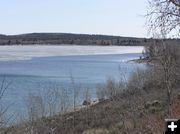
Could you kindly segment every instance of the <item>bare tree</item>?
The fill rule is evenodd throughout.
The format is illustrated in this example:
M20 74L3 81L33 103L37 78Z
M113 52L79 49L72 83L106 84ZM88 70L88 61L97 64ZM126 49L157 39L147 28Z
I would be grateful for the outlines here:
M127 85L128 80L127 79L127 72L128 70L125 66L125 68L121 66L118 67L119 76L118 89L121 91L125 90Z
M90 89L88 88L86 88L84 94L84 100L83 105L90 105L91 101L91 96Z
M89 87L88 89L87 87L84 93L84 100L83 105L86 107L84 107L83 111L80 111L83 112L84 110L84 115L85 113L84 117L85 115L86 124L89 126L90 119L89 121L90 117L91 115L92 117L90 108L91 100L91 95Z
M4 76L1 83L0 90L0 128L4 126L5 124L6 126L11 117L8 117L8 119L5 118L5 114L6 114L10 106L11 105L8 105L4 106L2 100L4 96L5 91L8 89L12 82L13 81L8 82L6 81L6 77Z
M179 51L177 51L179 48L179 46L175 46L170 44L166 44L166 43L162 41L160 45L161 45L161 48L159 52L160 54L159 61L160 65L159 68L160 68L163 75L162 79L164 84L164 88L166 89L167 93L167 113L169 117L171 114L170 108L171 108L172 99L172 95L173 89L177 79L177 75L176 77L179 67L178 69L179 55Z
M27 99L27 108L28 112L29 120L32 122L38 119L39 118L43 117L45 108L44 105L43 98L40 96L38 96L30 94Z
M73 112L74 110L73 119L73 132L75 127L75 122L76 118L75 114L77 103L78 100L80 87L79 88L75 82L75 80L71 72L70 73L70 77L72 89L73 93L72 92L73 98L72 96L73 100Z
M50 87L49 88L44 90L45 94L44 97L45 95L45 103L47 104L48 108L47 107L48 113L49 116L53 116L58 110L58 108L60 104L60 89L59 89L54 85Z
M109 98L113 98L117 93L117 86L118 88L117 83L115 80L115 79L109 77L107 80L106 88L107 92L108 99Z
M105 92L107 92L104 84L97 84L96 87L96 94L99 101L102 101L107 98L107 93Z
M162 71L163 76L164 88L166 89L167 93L167 114L169 117L171 113L170 110L172 95L173 84L176 79L175 75L177 68L176 70L177 64L176 66L177 60L177 55L176 57L177 50L172 46L165 41L163 40L169 35L175 34L178 37L180 34L180 0L152 0L150 1L149 2L149 8L150 6L147 16L148 24L152 33L159 34L161 34L157 37L162 40L157 44L160 45L159 50L159 66L161 71Z
M164 34L168 35L174 33L173 31L178 34L175 36L179 36L180 34L180 0L150 0L149 3L149 9L147 15L147 22L152 32L149 33L151 33L155 31L161 31L162 27L163 29Z
M158 46L159 48L158 41L160 40L154 39L153 42L145 46L144 47L144 53L143 54L145 59L151 60L157 57L159 53L158 52Z
M70 106L70 98L68 93L68 89L66 88L61 88L60 95L60 112L63 113L67 112L67 111Z

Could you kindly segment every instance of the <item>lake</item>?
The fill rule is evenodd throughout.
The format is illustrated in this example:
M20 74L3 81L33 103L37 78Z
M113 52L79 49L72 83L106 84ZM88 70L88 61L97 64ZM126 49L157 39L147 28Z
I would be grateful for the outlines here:
M56 87L60 90L69 89L67 90L71 97L72 91L72 78L74 81L74 83L80 87L79 90L80 102L84 101L83 100L83 96L87 88L90 89L91 97L96 99L96 85L100 83L105 83L108 77L111 77L116 79L120 79L122 72L127 77L137 68L144 68L145 65L141 64L126 62L129 60L138 58L142 55L139 51L135 53L131 53L117 54L118 53L113 54L113 52L106 54L102 54L94 53L90 55L65 55L57 56L53 55L49 56L50 55L40 56L36 57L31 55L31 58L26 59L22 60L17 59L9 60L7 56L5 60L0 60L0 82L5 78L6 84L11 82L8 88L5 92L3 99L4 105L10 105L10 113L18 113L22 112L26 109L25 102L26 99L29 94L39 94L44 92L44 90L49 89ZM3 58L6 56L2 56Z

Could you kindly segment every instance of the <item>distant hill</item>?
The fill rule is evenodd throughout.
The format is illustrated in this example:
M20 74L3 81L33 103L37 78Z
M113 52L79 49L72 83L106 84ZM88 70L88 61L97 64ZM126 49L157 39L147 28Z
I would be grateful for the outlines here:
M102 35L98 35L80 34L60 33L28 33L30 34L12 35L4 35L0 34L0 45L19 45L38 44L45 44L56 45L67 44L86 45L110 45L129 46L142 46L146 45L151 42L152 42L152 39L141 38L129 37L114 36ZM171 40L171 41L175 42L179 41L178 42L180 41L179 39L177 40Z

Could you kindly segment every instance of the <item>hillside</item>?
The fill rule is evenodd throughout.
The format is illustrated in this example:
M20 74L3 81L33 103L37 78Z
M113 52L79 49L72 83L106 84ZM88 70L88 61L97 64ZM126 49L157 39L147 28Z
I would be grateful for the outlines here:
M101 35L97 35L79 34L61 33L28 33L30 34L12 35L4 35L0 34L0 45L17 45L21 44L25 45L30 44L68 44L87 45L108 45L131 46L143 46L147 44L149 42L153 40L144 38L127 37L115 36Z

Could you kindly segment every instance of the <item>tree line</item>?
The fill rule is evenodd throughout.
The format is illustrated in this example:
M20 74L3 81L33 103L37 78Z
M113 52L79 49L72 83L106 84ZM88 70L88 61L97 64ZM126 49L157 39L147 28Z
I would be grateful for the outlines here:
M14 35L8 36L10 35L0 35L0 45L20 45L39 44L45 44L56 45L67 44L86 45L100 45L104 46L109 45L130 46L144 46L152 42L154 40L150 38L149 39L145 38L124 37L118 36L97 35L79 34L75 34L57 33L33 33L31 34ZM174 42L175 41L171 39L167 39L170 40L172 42Z

